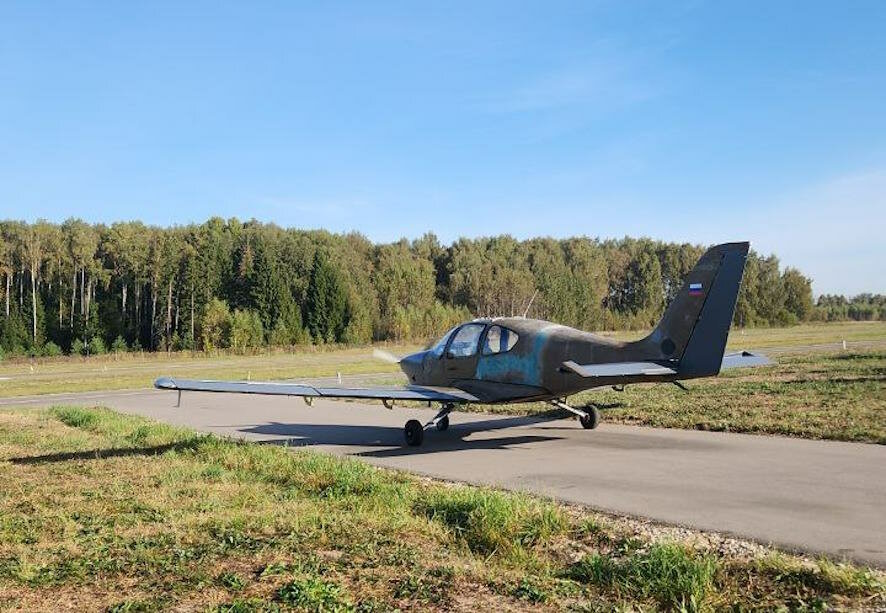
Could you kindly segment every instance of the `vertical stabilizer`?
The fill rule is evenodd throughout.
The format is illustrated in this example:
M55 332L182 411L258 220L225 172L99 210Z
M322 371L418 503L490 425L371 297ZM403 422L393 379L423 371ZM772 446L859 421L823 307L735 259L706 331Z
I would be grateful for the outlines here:
M651 334L640 342L649 348L655 358L679 362L679 373L687 378L716 375L719 371L732 318L749 246L748 242L718 244L705 252L687 276L682 287L665 312L659 324Z

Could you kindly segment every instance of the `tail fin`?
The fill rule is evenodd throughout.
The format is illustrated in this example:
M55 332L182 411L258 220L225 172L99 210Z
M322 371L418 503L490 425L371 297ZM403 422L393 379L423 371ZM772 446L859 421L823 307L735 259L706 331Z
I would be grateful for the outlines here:
M749 247L748 242L722 244L710 248L700 259L687 277L682 288L667 309L661 321L652 333L640 342L658 349L663 359L678 360L678 372L682 377L689 378L715 375L719 373Z

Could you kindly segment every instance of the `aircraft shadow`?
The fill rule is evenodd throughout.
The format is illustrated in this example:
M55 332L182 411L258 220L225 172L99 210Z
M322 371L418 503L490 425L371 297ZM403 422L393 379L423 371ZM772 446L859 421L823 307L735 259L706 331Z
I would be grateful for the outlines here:
M15 457L7 459L11 464L24 465L84 460L104 459L135 456L152 456L159 455L172 450L181 451L195 448L201 441L195 439L147 447L96 449L72 452L63 452L33 456Z
M518 434L490 439L464 440L474 433L542 423L562 418L556 417L519 416L494 418L478 421L454 422L447 431L441 432L433 428L426 430L424 442L420 447L409 447L403 442L403 427L363 425L328 425L288 423L275 422L238 428L244 433L279 436L283 438L260 441L261 443L293 446L334 445L364 447L378 447L378 450L360 452L354 455L373 457L387 457L469 449L493 449L528 443L555 440L561 437Z

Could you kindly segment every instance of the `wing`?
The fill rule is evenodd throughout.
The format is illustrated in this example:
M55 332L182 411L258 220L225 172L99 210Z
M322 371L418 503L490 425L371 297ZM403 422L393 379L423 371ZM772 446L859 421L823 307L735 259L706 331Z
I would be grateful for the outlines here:
M725 355L722 361L721 370L733 368L752 367L770 365L775 363L764 355L756 354L746 351L742 351Z
M619 362L596 364L580 365L572 361L563 362L563 367L585 378L601 378L633 376L665 376L678 374L675 369L652 362Z
M154 385L157 389L225 393L235 393L290 396L388 400L403 400L436 401L458 403L475 402L477 398L459 390L447 388L443 389L414 386L356 388L334 387L316 387L307 384L241 381L192 380L164 377L156 380Z

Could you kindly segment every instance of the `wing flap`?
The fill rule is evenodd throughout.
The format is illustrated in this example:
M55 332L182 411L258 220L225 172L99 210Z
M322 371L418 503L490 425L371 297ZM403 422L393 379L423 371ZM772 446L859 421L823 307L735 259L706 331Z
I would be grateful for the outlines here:
M418 386L356 388L332 387L315 387L308 384L240 381L193 380L164 377L156 380L154 386L159 389L185 391L271 395L363 399L437 401L462 403L477 401L476 397L460 390L431 388Z
M580 365L572 361L563 362L563 367L583 377L588 378L620 377L629 376L665 376L678 374L676 370L653 362L622 362Z

